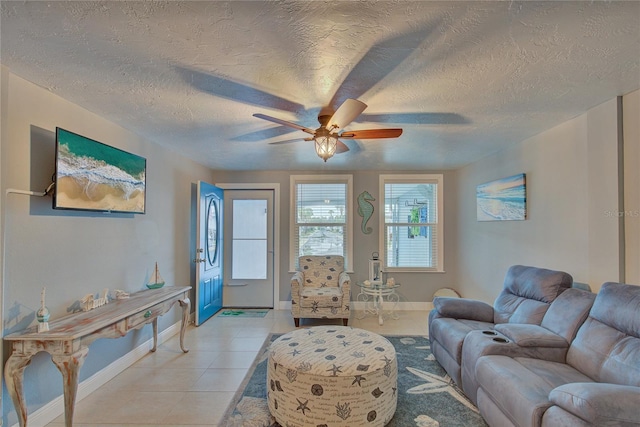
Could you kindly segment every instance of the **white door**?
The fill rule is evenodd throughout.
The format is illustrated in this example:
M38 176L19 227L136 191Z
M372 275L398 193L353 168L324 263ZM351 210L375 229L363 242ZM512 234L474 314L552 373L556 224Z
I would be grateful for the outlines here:
M274 216L273 212L274 196L274 190L228 190L224 191L225 221L224 252L224 272L223 303L225 307L248 308L252 307L273 308L274 290Z

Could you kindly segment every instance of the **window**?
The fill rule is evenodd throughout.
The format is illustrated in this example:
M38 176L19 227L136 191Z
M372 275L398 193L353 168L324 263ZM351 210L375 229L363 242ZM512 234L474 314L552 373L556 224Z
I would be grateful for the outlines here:
M380 210L380 242L384 270L389 271L444 271L443 248L443 175L380 175L380 190L381 198L384 202L384 209Z
M345 271L351 264L352 242L351 214L352 204L352 175L342 175L320 176L314 175L291 175L291 210L290 251L291 257L290 262L291 270L295 270L298 265L298 257L305 255L323 255L334 254L343 255L345 259Z

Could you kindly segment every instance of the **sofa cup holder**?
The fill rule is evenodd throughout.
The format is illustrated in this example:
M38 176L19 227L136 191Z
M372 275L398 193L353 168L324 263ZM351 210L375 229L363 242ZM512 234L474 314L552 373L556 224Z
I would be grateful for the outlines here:
M494 331L488 330L483 330L482 333L486 335L492 336L496 336L498 334Z
M493 337L492 340L499 343L508 343L509 341L508 339L500 337Z

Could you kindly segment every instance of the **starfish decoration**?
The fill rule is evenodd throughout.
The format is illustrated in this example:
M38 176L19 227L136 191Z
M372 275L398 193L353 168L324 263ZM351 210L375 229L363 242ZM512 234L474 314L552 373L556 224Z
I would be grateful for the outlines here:
M478 413L477 408L469 401L459 393L453 385L454 383L448 375L440 376L411 367L407 367L406 369L415 375L427 381L426 383L411 388L407 390L407 393L412 394L424 394L439 393L443 392L448 393L454 398L471 410Z
M340 373L342 372L340 368L341 368L341 366L337 366L334 364L333 363L333 367L329 369L327 369L327 371L331 371L333 372L332 376L337 376L337 373L340 372Z
M312 304L312 312L316 313L317 311L318 313L318 308L319 302L315 301L313 301Z
M365 379L362 375L355 375L354 380L352 383L352 385L356 384L357 383L360 387L361 385L361 381L366 381L366 377Z
M320 265L322 266L326 266L326 261L320 261Z
M434 355L429 352L427 357L424 358L424 360L430 361L434 361L436 360ZM431 348L430 345L426 345L428 346L416 346L415 348L419 350L429 350L430 352Z
M309 400L307 400L303 403L301 400L296 398L296 399L299 404L296 410L301 410L304 416L305 414L306 416L305 410L310 410L307 405Z
M383 359L379 359L385 362L385 366L387 366L391 364L392 360L390 359L385 355Z
M302 353L296 349L294 349L293 352L289 353L293 356L295 356Z
M341 344L345 347L346 347L350 345L350 343L344 340L343 341Z

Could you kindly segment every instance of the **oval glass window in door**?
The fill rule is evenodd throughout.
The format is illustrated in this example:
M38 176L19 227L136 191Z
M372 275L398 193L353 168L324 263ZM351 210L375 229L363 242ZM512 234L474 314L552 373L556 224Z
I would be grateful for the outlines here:
M218 213L217 206L213 197L209 202L207 208L207 218L206 222L207 232L207 260L210 265L214 265L215 261L216 261L218 245L217 244Z

